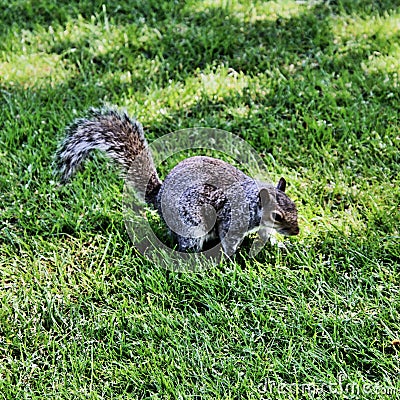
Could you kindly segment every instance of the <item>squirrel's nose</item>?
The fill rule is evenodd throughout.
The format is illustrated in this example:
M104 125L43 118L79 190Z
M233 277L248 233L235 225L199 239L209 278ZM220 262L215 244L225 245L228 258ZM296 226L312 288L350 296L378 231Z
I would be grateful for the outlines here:
M298 235L300 231L299 227L298 226L293 229L293 233L294 235Z

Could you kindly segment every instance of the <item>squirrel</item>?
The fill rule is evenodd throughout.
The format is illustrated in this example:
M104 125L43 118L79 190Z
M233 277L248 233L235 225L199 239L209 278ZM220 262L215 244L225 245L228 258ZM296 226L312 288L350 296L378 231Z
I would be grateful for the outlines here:
M256 181L232 165L219 159L205 156L195 156L184 159L173 168L162 182L159 177L141 125L137 120L130 118L126 112L122 112L110 107L99 109L91 108L85 118L77 118L66 130L66 135L55 154L55 166L62 184L68 182L89 153L96 149L105 152L108 157L118 163L127 180L142 193L146 203L157 210L162 220L166 223L179 251L196 253L204 250L209 241L218 239L225 254L229 256L233 255L247 234L258 231L260 236L268 237L272 229L285 236L298 235L297 209L293 201L285 194L286 180L282 177L276 186L266 183Z

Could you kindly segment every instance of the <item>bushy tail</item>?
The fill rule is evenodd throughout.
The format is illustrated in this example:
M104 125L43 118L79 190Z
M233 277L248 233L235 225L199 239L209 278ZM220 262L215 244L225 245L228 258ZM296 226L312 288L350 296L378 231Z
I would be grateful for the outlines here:
M128 114L109 108L90 109L86 118L76 119L66 130L66 136L56 153L55 163L56 169L62 183L68 181L91 151L97 149L105 152L108 156L119 164L125 177L136 186L140 186L148 182L146 192L146 201L152 203L161 185L157 172L140 123L129 118Z

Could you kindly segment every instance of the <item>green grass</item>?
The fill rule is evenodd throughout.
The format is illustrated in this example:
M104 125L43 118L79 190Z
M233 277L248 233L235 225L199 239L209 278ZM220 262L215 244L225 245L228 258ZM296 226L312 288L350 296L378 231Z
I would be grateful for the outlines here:
M97 1L13 1L0 1L0 104L0 399L208 399L399 398L399 348L391 343L400 337L400 124L399 115L400 93L400 9L397 1L268 2L230 1L145 2L132 0L104 5ZM253 260L239 254L233 262L222 262L200 274L172 272L152 264L133 249L124 225L122 209L123 183L102 157L94 157L69 185L59 189L51 171L52 156L65 126L89 107L112 103L126 109L144 124L149 140L179 129L202 126L224 129L244 138L262 154L274 180L284 175L289 182L288 191L299 207L301 236L291 239L287 255L269 246Z

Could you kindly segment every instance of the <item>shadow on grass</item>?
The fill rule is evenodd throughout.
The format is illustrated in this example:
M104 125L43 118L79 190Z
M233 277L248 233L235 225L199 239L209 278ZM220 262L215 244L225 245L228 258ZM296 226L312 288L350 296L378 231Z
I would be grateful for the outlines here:
M6 27L13 24L20 29L34 28L36 24L42 24L46 29L49 24L62 25L79 14L88 19L93 15L102 15L102 19L110 17L113 23L127 31L129 45L116 47L102 54L92 54L87 37L78 37L59 41L50 48L51 53L59 54L79 71L77 76L66 83L70 95L75 90L82 94L82 90L97 99L107 96L117 98L126 93L148 91L149 78L145 64L157 60L159 64L152 80L159 88L168 86L171 80L180 81L191 76L198 70L218 65L225 65L237 71L252 75L278 68L283 74L282 68L301 63L314 64L330 73L338 68L345 69L347 65L355 65L353 58L363 60L372 50L358 47L343 57L338 54L327 17L340 12L357 13L361 16L382 12L393 7L393 2L387 1L366 5L361 1L341 1L315 5L304 9L297 15L287 18L247 22L224 7L215 7L202 11L186 9L184 3L171 3L171 7L154 1L147 2L129 1L122 5L116 4L107 5L106 12L101 2L55 2L48 0L47 3L12 2L2 10ZM138 23L158 30L159 34L146 41L138 43L133 38L138 32L129 28ZM135 70L131 80L124 82L112 75L116 71L130 71ZM322 66L317 65L321 54L333 61Z
M217 7L203 11L183 12L171 23L167 20L153 27L160 30L160 35L137 45L130 43L129 48L120 48L118 52L113 50L99 56L92 57L88 51L86 55L94 65L93 72L102 73L109 71L110 67L118 63L118 68L130 70L139 56L144 63L148 60L158 60L160 64L156 80L161 85L168 85L170 80L181 80L192 75L195 71L221 64L250 75L255 74L294 63L300 59L312 59L321 51L334 51L333 38L327 18L332 14L332 10L324 5L317 5L303 10L297 15L287 18L246 22L241 18L221 7ZM66 54L71 47L77 44L67 42L55 50L60 54ZM147 75L133 82L134 87L140 89L143 84L142 79L147 80ZM76 53L68 53L69 61L76 64ZM78 42L78 47L82 48L84 56L85 50Z
M86 19L90 19L93 16L101 14L106 10L107 14L115 19L117 23L133 23L141 18L146 19L146 21L157 23L175 14L184 6L185 2L160 2L156 0L149 0L145 2L138 0L129 0L122 2L109 2L105 5L103 0L90 1L92 0L75 1L61 0L57 1L53 0L46 0L38 2L34 2L27 0L10 0L12 1L0 3L0 15L2 15L2 28L0 28L0 32L6 32L13 26L19 29L32 29L40 25L46 28L50 25L63 25L70 20L78 17L79 15Z
M73 19L80 15L84 18L90 19L94 15L100 14L106 10L108 15L118 23L126 24L133 23L143 18L151 26L155 27L169 19L180 22L180 11L193 2L160 2L156 0L149 0L145 2L138 0L128 0L122 3L113 1L106 4L101 0L90 1L46 0L39 2L12 0L0 4L0 15L2 15L2 26L0 32L7 32L11 26L16 26L20 29L31 29L40 24L46 28L50 25L65 24L68 20ZM356 14L361 17L373 14L381 14L394 8L394 0L389 0L365 2L364 0L332 0L328 3L333 14L339 13Z
M146 2L146 7L140 2L127 2L122 10L115 6L115 24L121 19L120 14L132 10L133 14L138 13L143 16L145 23L155 26L160 22L161 38L150 40L139 45L130 43L128 47L118 47L100 55L93 55L87 45L86 39L78 36L74 42L68 40L57 42L51 50L59 54L77 69L78 73L72 78L52 87L43 84L40 90L33 89L35 96L42 97L44 104L50 104L48 99L65 99L64 106L68 101L68 108L86 109L88 105L98 106L102 98L110 102L127 93L140 92L145 96L149 89L149 75L140 67L148 61L159 59L159 67L153 80L158 88L170 86L171 79L180 81L192 76L197 70L223 64L238 71L251 75L288 65L302 58L313 59L315 53L325 49L329 51L332 35L325 20L331 11L325 6L315 6L295 17L273 21L266 20L246 23L222 7L213 8L204 12L188 12L179 14L180 6L175 5L169 12L157 9L155 2ZM5 8L3 18L10 24L14 21L21 28L40 23L63 23L76 14L78 7L82 15L88 17L102 9L100 2L68 2L54 3L49 1L42 14L38 15L45 5L28 2L11 2L9 7ZM113 71L127 71L136 68L136 73L128 83L113 75ZM4 91L20 94L25 98L24 90L3 81L1 85ZM73 47L79 50L74 52L68 51ZM107 11L112 14L110 5ZM16 14L20 18L13 19Z

